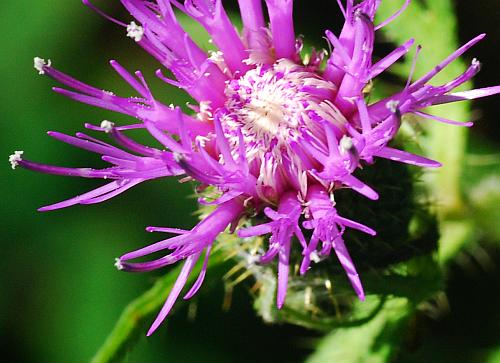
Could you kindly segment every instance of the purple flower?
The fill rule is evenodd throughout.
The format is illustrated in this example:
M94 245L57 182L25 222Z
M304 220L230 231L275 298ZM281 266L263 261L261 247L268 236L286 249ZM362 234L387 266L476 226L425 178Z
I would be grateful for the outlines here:
M60 167L41 164L23 159L23 151L16 151L9 159L13 168L18 166L46 173L105 179L108 183L87 193L40 209L46 211L78 204L92 204L107 200L146 180L170 176L180 176L185 180L194 180L218 192L215 200L200 199L200 203L214 205L214 210L190 231L149 226L147 230L176 235L122 256L115 262L118 269L128 271L149 271L184 260L183 268L164 306L148 333L152 333L166 317L181 292L196 262L204 255L202 272L184 298L191 298L200 287L206 274L208 258L216 237L228 228L242 238L269 234L268 249L255 263L267 264L277 259L278 269L277 305L280 309L285 301L292 248L299 248L303 257L299 273L304 274L310 267L311 262L326 258L334 251L360 299L365 299L362 284L342 236L346 227L374 235L376 231L359 223L342 217L336 212L334 195L338 189L347 187L373 200L379 199L376 191L352 174L359 168L371 164L377 157L425 167L439 167L438 162L387 146L397 133L404 114L413 114L440 122L463 126L471 125L433 116L423 111L428 106L489 96L500 92L500 86L459 92L452 92L479 72L479 62L474 60L466 72L445 84L431 86L428 81L485 36L480 35L461 47L420 79L413 80L410 73L406 86L389 98L371 104L363 94L367 84L408 53L413 44L411 39L377 62L372 64L375 32L398 16L409 3L380 25L372 23L380 0L365 0L355 6L354 0L348 0L345 7L339 2L345 23L339 37L326 30L326 36L333 50L329 54L313 51L308 57L301 58L302 43L294 33L292 0L265 0L270 23L266 25L261 0L239 0L243 29L239 33L231 22L220 0L187 0L183 3L176 0L120 0L135 20L127 24L108 16L86 0L85 4L126 30L126 34L172 73L175 79L168 78L158 69L157 77L182 89L197 102L190 116L177 107L164 105L155 99L141 73L131 74L115 61L110 64L120 76L135 89L139 97L121 97L80 82L52 67L50 60L35 58L34 65L40 74L48 75L68 88L54 88L55 92L84 103L131 116L135 123L118 126L106 119L98 126L86 124L87 129L103 132L124 149L119 148L82 133L74 137L51 131L49 135L68 144L100 154L110 167L102 169ZM209 33L218 51L207 53L193 41L176 20L174 7L199 22ZM135 129L145 129L164 146L159 149L140 144L128 135ZM146 262L133 262L136 258L165 250L163 257ZM263 224L252 225L252 213L267 219ZM310 241L305 238L304 230L312 230Z

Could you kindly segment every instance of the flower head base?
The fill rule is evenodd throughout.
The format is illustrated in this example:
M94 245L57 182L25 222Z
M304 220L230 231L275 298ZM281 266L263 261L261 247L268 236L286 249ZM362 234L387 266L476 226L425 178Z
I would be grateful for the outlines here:
M413 82L411 74L404 89L390 97L371 104L366 96L366 85L407 53L413 44L411 39L377 62L372 64L375 32L395 18L408 4L386 21L377 26L372 23L380 0L365 0L357 4L352 0L341 6L345 24L339 37L327 30L326 36L333 49L330 55L315 51L303 61L300 56L302 42L296 39L292 20L293 0L266 0L270 23L267 27L260 0L239 0L243 26L241 36L229 20L220 0L186 0L183 4L173 0L120 0L136 21L127 24L106 15L88 1L84 0L85 4L125 29L128 36L170 70L176 80L166 78L159 69L156 74L160 79L183 89L198 103L192 116L184 113L177 107L164 105L155 99L141 73L131 74L115 61L110 64L118 74L136 90L138 97L127 98L84 84L53 68L50 61L35 57L34 65L39 74L46 74L70 89L54 88L56 92L78 101L131 116L136 123L118 126L106 119L98 126L86 124L87 129L107 133L122 149L81 133L74 137L51 131L49 135L68 144L100 154L110 166L104 169L68 168L41 164L22 159L19 151L9 158L13 168L18 166L47 173L109 180L107 184L85 194L39 209L45 211L80 204L92 204L107 200L144 181L169 176L183 176L183 181L194 180L218 193L213 201L201 196L200 203L214 205L214 210L190 231L167 228L149 227L148 231L172 233L176 236L121 256L116 262L116 268L126 271L147 271L185 260L182 270L164 306L149 332L153 332L167 315L181 292L196 262L205 254L202 272L185 298L193 296L201 285L206 274L207 262L215 239L230 226L241 238L269 235L268 248L255 263L266 264L278 259L277 307L284 305L290 271L290 256L295 247L303 254L299 273L305 274L312 262L327 258L333 249L360 300L365 296L359 275L349 254L343 235L345 228L355 229L370 235L376 234L372 228L338 215L334 197L340 188L349 188L372 200L380 198L375 190L353 175L359 168L372 163L377 157L425 167L439 167L438 162L387 146L399 131L404 114L413 114L441 122L464 126L472 125L432 116L421 110L430 106L500 93L500 86L454 93L454 89L470 79L480 70L476 60L465 73L444 85L432 86L427 83L445 67L485 36L480 35L463 46L421 78ZM202 50L178 23L173 7L199 22L211 36L218 51L210 54ZM146 129L163 147L155 148L140 144L126 134L135 129ZM137 258L164 250L169 252L158 259L146 262L132 262ZM253 214L266 218L262 224L254 224Z

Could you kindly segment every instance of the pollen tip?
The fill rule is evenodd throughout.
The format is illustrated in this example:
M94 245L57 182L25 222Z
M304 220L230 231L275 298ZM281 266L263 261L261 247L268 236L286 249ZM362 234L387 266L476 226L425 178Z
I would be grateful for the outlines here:
M178 152L174 152L173 155L174 161L178 163L183 162L185 159L184 155Z
M112 132L112 131L114 127L114 123L110 121L106 120L103 120L100 125L100 127L105 131L103 132L108 133Z
M10 155L8 159L11 165L11 168L14 170L18 166L20 161L22 161L22 156L24 152L25 151L14 151L14 153Z
M481 63L477 58L473 58L472 62L471 60L471 65L474 67L478 69L480 69L482 64Z
M49 59L46 61L45 59L38 57L34 57L34 67L38 72L41 75L45 74L45 67L50 67L51 65L51 60Z
M311 261L313 261L314 263L318 263L322 260L321 259L318 253L316 252L318 251L313 251L312 253L311 251L310 257Z
M344 135L341 139L339 145L340 150L342 154L345 154L351 150L354 146L353 140L351 137Z
M399 105L401 103L397 100L391 100L386 103L386 108L393 113L396 113Z
M121 258L115 258L115 261L114 266L119 270L123 270L124 268L124 267L120 259Z
M129 37L133 39L137 42L141 41L144 35L144 29L142 26L138 25L133 21L129 24L128 24L126 29L127 31L127 37Z

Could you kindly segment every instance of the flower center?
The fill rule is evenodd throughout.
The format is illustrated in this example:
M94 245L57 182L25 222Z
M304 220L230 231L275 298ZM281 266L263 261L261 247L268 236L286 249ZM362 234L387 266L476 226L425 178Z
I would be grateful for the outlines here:
M276 150L282 152L287 149L290 140L297 141L303 132L315 132L319 127L322 120L329 122L342 131L347 121L338 110L330 101L336 93L337 87L304 67L283 59L271 66L259 66L255 69L249 71L239 79L229 82L226 91L227 100L224 108L217 111L227 137L237 143L239 129L243 135L247 150L247 157L251 159Z

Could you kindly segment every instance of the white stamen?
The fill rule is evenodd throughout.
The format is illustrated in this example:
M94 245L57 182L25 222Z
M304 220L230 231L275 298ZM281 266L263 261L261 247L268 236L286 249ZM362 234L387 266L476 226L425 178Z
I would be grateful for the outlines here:
M39 57L35 57L34 60L34 67L38 72L42 76L45 72L43 68L43 67L47 66L49 67L51 66L51 62L50 58L46 63L45 59Z
M224 52L218 51L209 51L209 59L217 63L217 62L222 61L224 60L223 53Z
M178 163L184 161L185 159L183 155L183 154L176 152L174 152L173 155L174 161Z
M396 113L398 107L400 103L398 100L391 100L386 103L386 105L387 109L391 111L392 113Z
M345 154L350 151L354 147L352 138L348 136L344 135L341 139L339 145L340 150L341 154Z
M104 133L109 133L113 130L114 124L113 122L107 120L103 120L100 125L100 127L106 132Z
M15 151L14 154L13 154L9 156L9 161L13 170L14 169L18 166L19 163L22 159L22 154L25 152L21 151Z
M304 129L317 128L317 120L321 119L344 131L347 121L335 105L327 100L334 95L337 88L334 84L321 78L306 68L283 58L269 68L258 65L236 81L227 82L225 107L229 111L221 116L221 123L225 134L233 148L233 155L237 157L240 131L244 139L246 156L250 164L254 160L259 160L260 170L257 185L274 188L276 183L276 173L280 166L284 157L290 162L290 172L297 178L302 196L307 195L308 174L304 172L301 158L292 150L290 141L298 141Z
M114 266L119 270L123 270L124 268L122 263L120 259L121 258L115 258L115 261Z
M480 69L481 65L481 63L477 58L473 58L472 62L471 63L472 66L476 68Z
M321 259L317 252L318 251L313 251L312 253L311 251L310 257L311 261L314 261L312 262L317 263L321 261Z
M307 286L305 290L304 299L304 303L306 307L311 308L312 304L312 290L311 286Z
M213 115L211 105L211 101L200 101L199 104L199 110L197 115L197 119L204 121L207 121L211 119Z
M144 29L142 26L138 25L133 21L127 26L127 37L129 37L133 39L137 42L141 41L144 34Z
M252 59L249 57L250 58L243 59L242 62L243 63L247 65L252 65L253 63Z
M307 66L309 63L311 59L309 54L305 54L304 58L303 59L303 64Z
M326 280L325 281L325 286L328 291L331 291L332 289L332 284L330 280L328 279Z
M227 73L227 66L224 59L224 54L220 51L209 51L209 56L208 60L210 61L218 67L223 73Z
M205 147L207 143L210 139L208 137L200 135L199 135L195 137L195 143L201 147Z
M332 191L329 195L329 198L332 204L332 206L335 206L336 205L334 193Z
M259 260L259 256L256 256L258 255L251 253L253 254L248 254L246 257L246 262L248 267L253 266L251 265L256 265Z

